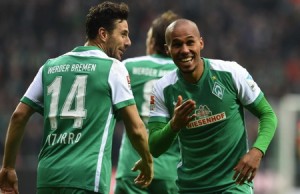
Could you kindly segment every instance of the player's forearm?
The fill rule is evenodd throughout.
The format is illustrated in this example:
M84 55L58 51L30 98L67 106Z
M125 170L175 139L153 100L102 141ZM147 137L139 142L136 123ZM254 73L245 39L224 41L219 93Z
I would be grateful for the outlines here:
M270 112L268 113L263 115L260 119L258 131L258 135L256 140L253 146L261 150L265 154L266 151L270 143L274 136L277 125L277 118L274 112Z
M150 162L152 162L152 156L151 156L148 144L148 137L147 132L143 123L141 122L138 128L139 129L135 129L127 130L127 132L126 132L131 143L135 150L136 150L143 160Z
M25 130L25 126L31 114L27 114L20 110L18 107L11 117L7 132L6 140L5 145L3 161L3 167L6 168L15 168L16 159L17 155L23 136Z
M148 143L148 135L145 126L138 113L137 109L135 105L131 105L131 106L124 107L121 111L122 118L125 126L127 135L131 143L134 148L142 158L144 160L149 161L147 162L152 162L152 157L149 150Z
M150 123L148 124L149 130L149 145L151 153L154 157L158 157L163 153L168 150L168 149L174 141L177 136L177 133L173 131L172 130L170 124L171 123L167 123L153 122L155 123Z
M10 131L15 131L14 129L10 128L6 138L4 154L3 161L3 167L6 168L15 168L16 158L21 142L21 140L23 136L18 135L20 134L16 134L13 132Z
M259 118L258 136L254 143L253 147L257 148L263 152L264 155L275 133L277 126L277 118L271 106L264 97L258 104L255 108L252 107L248 109L253 113L253 114Z

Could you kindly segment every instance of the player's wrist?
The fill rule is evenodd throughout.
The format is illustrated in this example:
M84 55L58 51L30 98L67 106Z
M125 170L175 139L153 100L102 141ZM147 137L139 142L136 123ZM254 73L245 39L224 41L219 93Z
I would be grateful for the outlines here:
M152 164L153 163L153 159L151 154L150 151L148 155L147 153L142 159L144 161L149 164Z
M15 170L15 168L13 167L3 165L2 168L4 171L8 171Z
M176 133L178 133L180 130L180 128L177 128L177 127L174 123L172 118L171 121L169 123L170 130Z
M259 157L262 158L263 158L264 154L264 152L260 149L256 147L252 147L252 149L251 150L256 152Z

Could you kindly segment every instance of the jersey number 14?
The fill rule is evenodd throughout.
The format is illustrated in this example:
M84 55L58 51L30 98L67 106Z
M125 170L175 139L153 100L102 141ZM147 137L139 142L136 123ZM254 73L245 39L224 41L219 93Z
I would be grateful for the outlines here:
M87 75L78 75L75 79L67 96L64 102L60 113L58 113L58 106L60 97L62 78L62 76L57 76L51 84L47 88L47 94L51 96L50 109L49 114L49 118L52 131L53 130L57 129L57 117L59 116L60 119L74 119L73 128L81 128L83 124L83 120L86 116L86 110L84 106L86 91ZM73 103L75 103L73 107Z

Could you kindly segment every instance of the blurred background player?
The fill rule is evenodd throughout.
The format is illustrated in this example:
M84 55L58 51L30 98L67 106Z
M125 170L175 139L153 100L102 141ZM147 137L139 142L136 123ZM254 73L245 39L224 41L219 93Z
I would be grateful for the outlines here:
M146 125L148 121L150 104L150 96L152 89L153 83L168 72L176 68L171 58L166 54L164 46L165 42L165 29L169 24L178 18L178 15L171 11L166 11L153 21L147 33L146 48L146 56L131 58L124 60L125 65L129 73L131 81L131 85L133 92L140 116ZM179 159L180 154L179 153L178 143L176 140L167 152L160 157L154 160L154 178L149 187L145 188L135 185L133 181L137 174L131 171L130 169L139 157L137 153L133 148L128 139L127 135L124 130L121 144L119 158L117 166L115 194L177 194L178 192L176 184L177 174L176 169Z

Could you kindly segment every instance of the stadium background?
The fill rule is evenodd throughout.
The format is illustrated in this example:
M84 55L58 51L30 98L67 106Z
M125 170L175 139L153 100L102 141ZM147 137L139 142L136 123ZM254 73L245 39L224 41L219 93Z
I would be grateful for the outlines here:
M198 24L205 42L205 47L202 56L236 61L248 69L278 113L283 100L289 94L300 94L300 0L242 0L238 1L230 0L139 0L124 0L130 7L129 26L132 45L125 54L124 58L144 55L146 34L151 21L159 14L169 9L174 11L183 17L193 20ZM6 129L11 114L41 65L49 58L55 57L68 51L78 45L83 45L85 40L84 24L85 16L90 6L102 1L88 0L29 0L25 1L13 0L1 0L0 5L0 125L0 159L2 160ZM300 181L300 139L300 115L298 110L287 113L284 118L297 114L290 128L279 125L276 135L262 163L259 173L255 179L256 185L256 194L282 194L299 193ZM37 114L30 120L17 161L17 168L19 175L19 185L21 193L31 194L35 192L35 188L37 157L39 151L42 132L42 117ZM283 152L292 152L291 157L283 159L294 161L290 167L293 174L291 180L284 177L281 173L279 162ZM114 168L116 164L122 131L117 127L114 137L114 143L112 157ZM247 113L247 123L251 145L253 138L256 134L257 119ZM289 134L291 146L282 151L279 147L282 136L277 134ZM287 100L293 105L300 104L299 102ZM291 182L285 184L286 179Z

